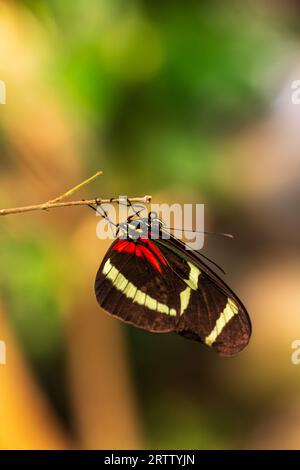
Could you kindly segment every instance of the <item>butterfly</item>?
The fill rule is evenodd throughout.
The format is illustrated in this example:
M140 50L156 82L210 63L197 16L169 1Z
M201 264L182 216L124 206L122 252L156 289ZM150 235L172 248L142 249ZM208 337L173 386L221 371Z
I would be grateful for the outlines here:
M95 293L99 305L110 314L130 324L150 332L161 333L174 332L186 338L198 341L210 347L219 354L225 356L232 356L243 350L247 345L251 336L251 322L245 307L237 296L216 272L206 263L199 252L187 249L186 244L165 230L161 221L150 213L148 218L143 218L136 214L117 226L118 236L108 250L97 272L95 283Z

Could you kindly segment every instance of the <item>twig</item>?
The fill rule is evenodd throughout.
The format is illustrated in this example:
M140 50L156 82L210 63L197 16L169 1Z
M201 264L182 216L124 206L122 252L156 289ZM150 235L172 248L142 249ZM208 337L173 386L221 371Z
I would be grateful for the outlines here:
M40 204L14 208L2 209L0 211L0 216L36 211L41 210L47 210L55 208L93 205L95 206L106 203L115 203L124 204L125 200L124 198L114 198L108 199L94 198L94 199L63 202L51 202ZM143 197L138 197L128 198L127 201L134 203L140 203L147 204L151 202L151 196L147 195Z
M49 203L53 203L58 202L64 199L73 194L78 190L84 186L91 182L99 176L103 175L103 171L99 171L94 174L94 175L87 179L82 182L69 190L60 196L56 198L49 201L47 202Z
M76 191L95 179L95 178L103 174L100 170L96 174L82 182L62 195L45 203L13 208L1 209L0 212L0 216L16 214L36 211L43 210L47 210L55 208L67 207L82 206L95 206L106 203L116 203L123 204L127 202L134 203L140 203L147 204L151 202L151 196L147 195L142 197L124 198L116 198L104 199L98 198L77 200L73 201L61 202L62 200L71 195Z

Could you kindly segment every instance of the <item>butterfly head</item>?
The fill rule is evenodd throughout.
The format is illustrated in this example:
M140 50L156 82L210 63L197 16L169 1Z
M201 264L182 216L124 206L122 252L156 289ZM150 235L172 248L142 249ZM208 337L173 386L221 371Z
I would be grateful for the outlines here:
M126 222L123 222L118 225L119 233L120 233L119 237L122 238L129 239L134 241L140 238L150 238L154 235L157 237L161 232L163 226L163 222L159 218L156 212L150 212L147 217L140 217L136 215L129 217Z

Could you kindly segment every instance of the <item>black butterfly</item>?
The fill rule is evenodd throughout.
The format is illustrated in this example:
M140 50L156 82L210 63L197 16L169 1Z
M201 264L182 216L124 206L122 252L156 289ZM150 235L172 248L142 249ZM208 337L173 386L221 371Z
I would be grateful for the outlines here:
M136 217L132 216L124 223L118 225L118 230L121 235L112 243L101 264L96 277L95 290L98 303L109 313L126 322L148 331L160 333L175 332L189 339L199 341L211 347L218 353L224 356L232 356L243 350L248 344L251 334L251 324L247 311L237 296L227 285L203 260L203 256L195 251L187 250L184 243L165 231L161 222L157 218L155 227L153 215L149 218L140 218L137 212Z

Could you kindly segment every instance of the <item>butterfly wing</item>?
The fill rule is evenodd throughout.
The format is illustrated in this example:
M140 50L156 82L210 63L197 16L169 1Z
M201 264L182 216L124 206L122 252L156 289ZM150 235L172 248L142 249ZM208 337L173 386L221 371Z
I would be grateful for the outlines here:
M244 306L236 295L227 285L196 253L185 249L185 245L174 237L169 240L158 240L157 242L171 269L181 279L185 281L185 288L179 292L180 300L179 317L175 332L187 338L197 340L211 347L221 355L232 356L243 350L247 345L251 336L251 323L247 312Z
M152 332L169 332L174 331L187 338L199 341L211 347L223 356L231 356L243 350L248 343L251 335L251 324L247 311L236 295L226 284L201 258L199 254L185 249L185 244L173 237L169 240L116 240L108 251L96 275L95 289L98 302L106 311L126 322Z
M130 241L117 239L111 246L102 262L97 274L95 284L95 290L98 303L109 313L128 323L152 332L169 332L175 330L178 319L179 299L178 292L184 289L185 283L171 270L157 247L149 240Z

